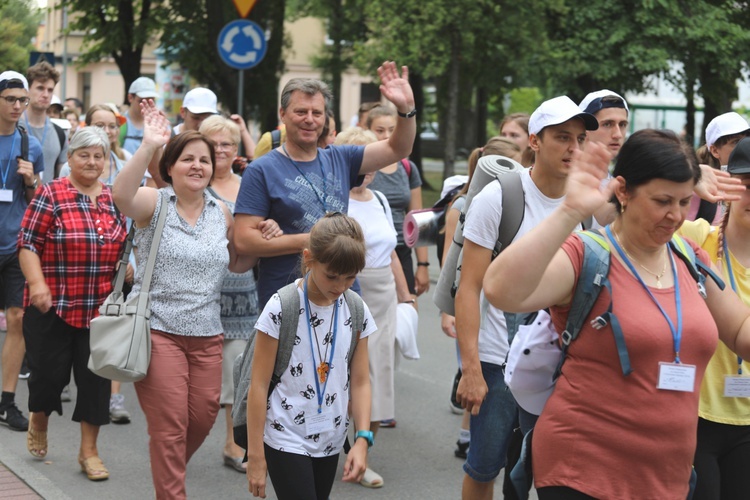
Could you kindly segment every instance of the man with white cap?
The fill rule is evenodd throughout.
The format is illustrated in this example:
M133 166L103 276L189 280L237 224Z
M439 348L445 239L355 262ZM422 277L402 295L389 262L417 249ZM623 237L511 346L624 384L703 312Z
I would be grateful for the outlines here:
M0 398L0 423L18 431L26 431L29 423L17 407L14 400L17 381L25 351L25 345L22 333L23 299L25 280L21 271L17 255L17 237L25 210L41 180L41 174L44 170L44 159L40 142L32 135L17 129L18 122L30 101L27 80L22 74L12 71L0 73L0 295L6 308L7 332L2 350L2 394Z
M60 78L60 73L49 63L43 61L28 68L26 78L28 82L30 103L25 112L25 118L21 122L26 128L28 132L39 140L44 153L44 161L45 169L41 180L46 183L51 181L59 175L59 170L67 161L67 155L68 143L65 131L51 121L47 115L47 111L52 102L54 89Z
M140 104L141 100L146 99L155 99L157 96L155 81L150 78L142 76L132 82L128 91L128 95L129 109L125 115L126 121L125 126L121 127L119 139L121 147L131 154L135 153L142 141L143 135L143 117L141 113Z
M740 140L750 134L750 126L744 117L735 112L728 112L715 117L708 125L706 129L706 144L711 155L719 161L719 165L724 169L728 163L729 157L732 152Z
M217 106L217 97L214 92L206 88L198 87L191 90L185 95L180 113L184 122L173 128L176 135L185 130L198 130L202 122L207 118L218 113Z
M457 335L464 370L457 391L457 398L471 414L471 434L462 492L463 499L489 499L493 498L494 480L505 465L507 449L513 430L519 423L519 408L504 383L502 366L509 350L508 335L504 313L488 304L482 294L482 279L492 259L493 250L499 237L499 228L502 217L502 189L499 182L491 182L474 198L467 214L464 229L463 261L459 286L455 301ZM536 154L534 167L520 173L524 196L524 218L514 240L526 233L562 203L570 163L575 152L583 147L587 132L598 129L598 123L594 115L584 112L568 97L560 96L542 103L529 119L529 144ZM533 417L521 414L521 425L524 430L533 425Z
M598 129L588 132L587 136L589 140L600 143L606 146L615 157L618 153L626 138L629 121L629 109L627 103L623 97L612 91L605 89L590 93L579 103L579 108L583 111L593 115L597 118L599 125Z

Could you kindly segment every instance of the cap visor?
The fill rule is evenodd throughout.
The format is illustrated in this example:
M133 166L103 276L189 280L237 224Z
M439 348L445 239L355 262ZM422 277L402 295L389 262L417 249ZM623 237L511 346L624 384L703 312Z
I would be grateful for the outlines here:
M216 114L219 112L215 109L204 107L191 106L186 108L192 113L195 114L202 114L207 113Z
M145 91L143 92L139 92L135 94L140 98L144 99L145 98L156 98L158 93L149 91Z

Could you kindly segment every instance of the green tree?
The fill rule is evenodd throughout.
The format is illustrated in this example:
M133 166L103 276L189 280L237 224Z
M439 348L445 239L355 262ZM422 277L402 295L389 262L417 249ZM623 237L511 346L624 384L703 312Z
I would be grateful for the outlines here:
M36 34L38 25L41 18L41 13L32 0L3 0L0 4L0 59L3 63L3 70L14 70L23 74L29 63L29 52L33 50L32 39Z
M140 76L143 50L148 43L158 39L162 31L174 25L175 19L172 6L176 4L167 0L63 0L58 8L63 8L67 10L69 22L68 31L79 31L85 33L81 53L77 61L81 65L94 62L112 56L120 71L126 84L122 102L126 102L127 90L132 82Z

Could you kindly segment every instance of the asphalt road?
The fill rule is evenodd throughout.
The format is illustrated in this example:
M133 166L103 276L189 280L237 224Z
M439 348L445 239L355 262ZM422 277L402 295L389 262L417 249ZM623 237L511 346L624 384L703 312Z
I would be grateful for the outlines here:
M449 395L456 368L455 343L441 332L439 314L428 293L419 298L420 322L418 341L421 359L417 361L400 360L396 376L396 428L380 430L369 458L370 466L384 477L384 487L374 490L340 481L343 460L340 460L339 473L330 499L460 499L463 461L453 456L461 416L449 412ZM99 438L100 455L110 471L110 480L98 483L89 482L80 470L76 460L80 435L78 425L70 421L74 403L64 403L64 416L53 415L50 420L48 457L44 462L35 461L26 451L25 434L0 427L0 460L46 499L82 499L121 500L153 498L145 419L138 405L132 384L123 384L127 407L133 415L132 424L103 426ZM187 492L190 499L232 499L249 498L245 476L223 465L224 416L222 410L209 436L187 467ZM18 381L17 399L26 413L27 389L25 381ZM434 249L430 249L433 279L438 271ZM501 477L495 486L495 498L502 498ZM74 399L76 386L71 385ZM267 498L276 498L271 491Z

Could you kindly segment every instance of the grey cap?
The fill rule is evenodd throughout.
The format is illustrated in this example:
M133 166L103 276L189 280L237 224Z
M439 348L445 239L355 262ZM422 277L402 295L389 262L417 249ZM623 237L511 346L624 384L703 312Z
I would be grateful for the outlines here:
M140 98L157 98L156 86L155 82L151 78L145 77L139 77L131 83L128 93L133 94Z

